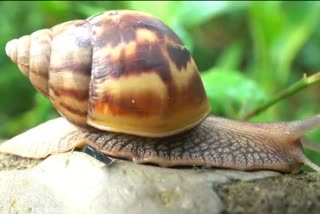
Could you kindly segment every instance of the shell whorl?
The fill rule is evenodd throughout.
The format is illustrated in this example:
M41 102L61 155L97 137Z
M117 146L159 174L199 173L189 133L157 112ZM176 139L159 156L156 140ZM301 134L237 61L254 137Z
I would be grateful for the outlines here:
M123 10L100 13L85 20L70 21L54 26L53 28L37 31L29 36L25 36L11 41L6 46L7 55L11 58L39 91L50 99L60 114L77 126L85 128L89 125L102 130L112 131L154 137L160 137L174 134L193 127L201 122L208 114L210 109L198 69L191 55L177 35L168 27L158 19L145 13L134 11Z
M29 78L34 87L41 93L48 98L48 69L50 57L51 49L50 45L51 39L51 30L45 29L34 32L33 34L24 36L18 39L14 39L7 43L6 48L6 54L10 57L13 62L17 64L22 73Z

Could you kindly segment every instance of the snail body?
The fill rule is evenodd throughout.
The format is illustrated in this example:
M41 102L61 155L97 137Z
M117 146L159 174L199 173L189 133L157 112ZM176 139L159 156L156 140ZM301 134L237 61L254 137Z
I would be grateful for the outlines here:
M103 12L87 19L66 22L8 42L6 49L7 54L31 82L38 91L50 99L59 113L70 122L78 127L79 131L73 133L69 140L83 142L112 157L129 159L139 163L150 163L167 167L183 165L188 166L211 166L246 170L269 169L286 172L293 172L298 170L302 163L311 163L304 155L300 141L304 133L312 129L320 127L320 115L302 121L270 123L246 123L208 115L210 108L197 67L191 55L180 39L171 29L158 19L142 12L126 10ZM27 152L24 156L33 157L36 155Z

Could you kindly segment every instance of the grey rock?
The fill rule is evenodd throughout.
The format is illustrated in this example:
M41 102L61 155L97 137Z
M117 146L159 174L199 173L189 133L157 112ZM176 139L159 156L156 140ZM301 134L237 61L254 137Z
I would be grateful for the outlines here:
M31 169L0 171L0 207L1 213L71 213L88 213L92 214L107 213L150 213L154 214L161 213L220 213L226 208L215 191L215 186L231 182L236 180L245 181L257 180L280 175L279 173L270 171L248 172L225 170L202 169L198 168L190 169L173 169L134 164L128 161L115 160L110 165L106 165L83 153L75 152L52 155Z

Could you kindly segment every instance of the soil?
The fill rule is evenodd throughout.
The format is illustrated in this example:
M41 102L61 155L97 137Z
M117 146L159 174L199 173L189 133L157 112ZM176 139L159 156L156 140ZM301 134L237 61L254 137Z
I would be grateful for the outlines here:
M276 214L293 213L301 214L310 213L320 213L320 175L314 172L310 173L302 173L292 175L285 175L267 179L248 182L242 182L242 181L221 185L215 188L215 189L226 207L225 213L235 213L239 214L246 213L272 213Z

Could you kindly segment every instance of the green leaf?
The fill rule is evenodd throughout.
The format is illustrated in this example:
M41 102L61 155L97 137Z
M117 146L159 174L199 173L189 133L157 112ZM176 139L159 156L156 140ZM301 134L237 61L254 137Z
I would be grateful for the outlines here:
M105 11L105 8L97 6L88 5L84 5L80 4L82 5L78 5L77 9L79 13L83 14L85 18L86 17L90 17L91 16Z
M229 70L238 68L241 62L244 50L244 45L243 41L237 41L233 43L227 48L226 49L217 60L216 65L214 65L220 69Z
M251 6L249 11L250 17L249 21L251 34L254 44L254 57L252 73L253 77L266 89L270 92L274 92L274 88L269 83L273 81L275 85L282 87L286 86L289 80L292 64L297 55L316 29L320 15L320 2L278 2L254 2Z
M27 129L29 129L39 124L44 121L55 118L59 116L57 112L54 109L51 102L49 100L39 93L36 93L34 107L27 111L14 117L10 118L10 120L2 126L0 128L0 136L7 138L9 138L22 132Z
M285 10L284 10L286 17L286 24L282 30L282 32L277 38L275 42L272 47L271 54L272 58L276 63L276 71L279 75L279 79L286 83L288 79L291 65L294 59L307 41L318 25L320 17L320 2L295 2L290 4L286 4Z
M249 6L250 2L246 1L239 2L237 1L182 1L176 15L183 24L188 27L192 27L200 24L206 21L215 16L225 13L231 13L236 11L245 9Z
M274 63L270 55L270 50L274 41L281 31L283 27L283 14L281 8L281 2L262 2L253 2L248 12L249 18L248 17L249 29L253 44L253 58L251 62L252 66L250 70L250 76L258 81L259 84L268 91L272 91L273 87L269 83L273 81L277 82L278 80L274 78L275 74L275 70L273 68Z
M151 2L145 1L128 1L127 3L129 8L132 9L142 11L149 13L163 21L164 23L169 24L174 21L177 17L176 12L180 6L181 2L169 1L149 1Z
M212 108L212 113L216 115L224 115L233 118L240 118L241 114L243 114L243 111L247 111L263 101L267 100L267 96L264 92L254 81L247 78L239 72L231 70L225 70L217 68L213 68L201 74L204 85L210 104Z

